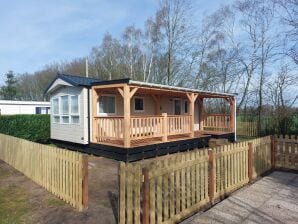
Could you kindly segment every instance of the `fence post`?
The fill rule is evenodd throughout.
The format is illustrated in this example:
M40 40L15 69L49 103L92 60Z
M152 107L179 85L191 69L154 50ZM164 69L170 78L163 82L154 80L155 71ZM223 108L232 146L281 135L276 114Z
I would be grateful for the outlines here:
M251 142L249 143L248 144L248 174L249 182L251 182L253 178L253 146Z
M82 193L83 197L83 208L86 209L88 208L88 157L87 155L83 155L83 180L82 187L83 189L82 188L83 195Z
M147 168L144 168L142 169L143 179L144 177L143 181L142 192L143 196L142 211L142 224L149 224L149 190L150 192L149 185L149 173Z
M273 134L271 137L270 135L271 141L271 168L274 169L275 169L275 163L276 157L275 159L276 154L275 156L276 150L275 151L276 147L276 142L275 137Z
M163 133L161 134L163 134L162 139L163 142L166 142L167 141L168 129L168 124L167 113L162 113L163 119L162 125L162 129Z
M214 194L214 153L212 149L209 149L208 152L209 159L208 168L209 184L209 197L211 204L213 204Z

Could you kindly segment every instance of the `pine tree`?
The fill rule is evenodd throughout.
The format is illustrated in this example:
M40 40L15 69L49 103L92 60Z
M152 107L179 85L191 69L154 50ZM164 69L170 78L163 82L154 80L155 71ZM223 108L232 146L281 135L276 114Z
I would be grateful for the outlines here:
M5 84L6 84L5 86L1 87L0 92L1 98L3 98L5 100L14 100L16 99L17 91L16 85L17 83L17 79L16 79L14 74L13 71L9 71L9 72L5 74L6 78Z

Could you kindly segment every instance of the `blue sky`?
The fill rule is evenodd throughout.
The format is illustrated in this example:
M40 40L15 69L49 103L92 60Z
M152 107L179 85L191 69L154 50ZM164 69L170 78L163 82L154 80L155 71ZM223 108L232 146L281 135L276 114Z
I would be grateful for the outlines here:
M76 0L10 0L8 1L0 0L0 74L1 76L9 70L12 70L17 73L32 72L43 68L44 65L63 60L68 61L77 57L87 56L91 48L99 44L104 34L108 32L119 38L125 26L133 24L139 27L143 27L144 21L151 16L153 16L158 6L159 0L86 0L82 1ZM211 12L222 4L233 2L230 0L196 0L195 5L196 18L200 20L205 12ZM0 85L4 80L0 79Z

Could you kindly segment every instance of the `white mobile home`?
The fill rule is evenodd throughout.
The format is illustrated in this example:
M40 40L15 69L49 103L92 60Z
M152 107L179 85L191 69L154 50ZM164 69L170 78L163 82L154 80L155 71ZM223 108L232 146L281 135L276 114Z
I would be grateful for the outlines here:
M99 81L98 79L89 78L69 75L63 74L58 74L57 76L49 86L46 90L46 94L49 94L52 108L51 119L51 138L57 140L65 141L82 144L89 144L88 135L89 125L88 120L89 88L91 88L92 82Z
M38 101L18 101L4 100L0 100L0 115L6 115L25 114L50 114L50 102Z

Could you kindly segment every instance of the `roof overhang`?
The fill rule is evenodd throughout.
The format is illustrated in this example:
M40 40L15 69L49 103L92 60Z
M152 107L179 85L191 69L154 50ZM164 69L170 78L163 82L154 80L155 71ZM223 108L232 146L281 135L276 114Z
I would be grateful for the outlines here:
M159 90L170 91L178 93L196 93L202 96L202 97L215 98L230 98L235 96L235 94L227 93L216 92L208 91L204 91L190 88L178 87L166 85L150 83L143 82L130 80L131 79L121 79L117 80L112 80L97 82L93 83L93 87L95 90L97 85L100 88L107 88L112 87L110 88L123 84L127 84L131 86L133 86L150 89L153 90Z
M74 85L62 79L57 77L57 78L53 80L53 81L48 87L45 92L46 93L50 93L58 89L63 86L72 86Z

